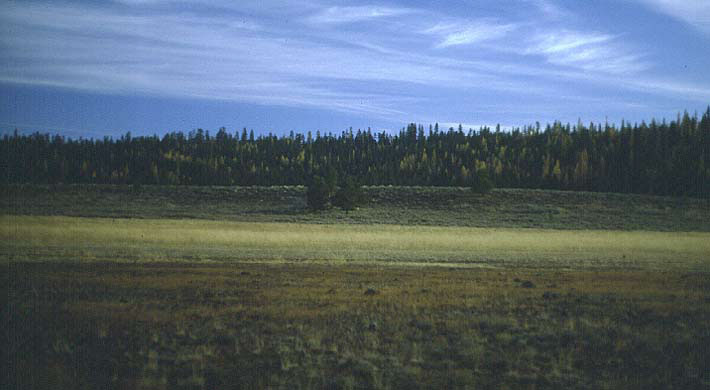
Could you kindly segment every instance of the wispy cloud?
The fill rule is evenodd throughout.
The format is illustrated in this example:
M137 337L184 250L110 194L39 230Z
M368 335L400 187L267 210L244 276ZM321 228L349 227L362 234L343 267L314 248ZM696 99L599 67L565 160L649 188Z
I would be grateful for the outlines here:
M349 6L347 7L330 7L308 18L308 21L312 23L334 24L358 22L397 16L413 13L415 10L408 8L401 8L374 6Z
M517 25L511 23L507 24L498 23L492 20L482 20L472 21L459 21L455 22L441 23L422 31L422 33L435 35L440 37L440 42L435 47L442 48L453 46L473 44L486 41L494 40L503 37L517 28Z
M492 19L481 19L473 21L463 21L459 20L442 22L422 31L422 33L438 36L440 40L435 44L434 48L445 48L453 46L478 44L483 48L494 51L527 56L532 55L543 56L548 63L559 66L573 68L598 73L636 73L648 68L649 64L644 61L644 55L621 43L618 36L603 33L571 30L553 26L543 26L525 22L502 22ZM498 69L509 67L509 63L499 63Z
M389 50L387 56L375 55L368 45L359 48L299 38L291 31L281 32L272 30L262 33L255 28L243 28L241 19L224 16L201 16L187 13L147 15L105 9L22 5L10 10L0 18L12 25L15 33L0 40L10 59L1 68L0 80L7 82L58 86L107 93L130 93L207 98L295 106L309 106L347 112L365 112L373 115L405 117L406 112L398 107L405 107L413 100L409 95L395 92L374 92L382 89L363 85L359 93L343 91L339 80L350 80L360 83L378 82L418 84L436 87L463 87L514 91L518 89L516 83L466 63L430 58ZM530 82L527 90L535 92L535 84Z
M326 84L311 86L315 80L351 78L356 80L391 79L406 81L423 80L431 70L419 65L411 65L403 69L385 59L354 64L350 63L351 51L293 39L255 35L251 29L244 29L230 18L187 15L167 15L155 17L136 16L97 9L81 10L69 7L25 7L3 15L2 19L12 23L15 35L0 38L3 49L11 58L0 67L0 80L5 82L66 87L105 93L132 93L231 100L294 106L309 106L347 112L364 112L373 115L392 115L401 113L392 104L406 102L409 97L368 92L344 93Z
M680 96L686 99L696 100L704 102L710 101L710 86L693 84L688 83L655 78L638 78L636 79L619 79L614 81L619 85L642 92L649 94L664 95L673 95Z
M617 42L617 38L611 35L596 33L588 33L566 30L546 31L534 34L529 45L525 50L526 54L542 55L552 64L608 73L636 73L647 68L648 64L644 62L641 54L632 54L632 51Z
M549 54L563 53L575 50L581 47L587 47L591 45L607 42L613 39L611 35L597 34L583 34L578 32L568 31L561 31L542 34L538 35L535 39L539 42L533 49L534 50Z
M645 4L656 11L670 16L687 23L696 28L710 34L710 1L706 0L635 0Z
M531 3L539 10L542 15L549 19L553 19L570 18L574 16L568 11L550 0L527 0Z
M422 9L375 6L323 7L312 1L294 6L289 2L267 12L254 1L220 2L220 10L181 5L174 10L171 0L121 0L126 4L10 3L0 14L0 50L5 58L0 64L0 82L55 86L111 94L135 94L208 99L321 109L404 123L415 115L421 118L469 118L468 123L489 123L494 115L508 117L544 99L546 106L599 98L598 90L612 91L616 94L647 92L664 97L682 96L698 100L707 99L710 93L704 82L692 83L651 75L650 59L618 33L585 30L582 26L571 26L564 21L536 22L509 15L496 18L472 15L468 19ZM540 12L554 14L554 2L530 0L542 7Z

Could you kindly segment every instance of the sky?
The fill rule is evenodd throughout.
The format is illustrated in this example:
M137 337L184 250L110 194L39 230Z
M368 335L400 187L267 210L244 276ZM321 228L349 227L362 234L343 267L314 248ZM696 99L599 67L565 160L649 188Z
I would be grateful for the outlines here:
M411 122L478 129L481 125L510 127L553 122L611 122L674 119L678 112L703 113L710 103L710 0L590 0L586 1L516 0L371 2L315 0L272 1L228 0L3 1L0 17L0 132L49 132L73 137L98 138L123 134L148 135L201 128L212 131L224 126L230 131L252 128L258 134L318 131L338 133L346 128L397 131Z

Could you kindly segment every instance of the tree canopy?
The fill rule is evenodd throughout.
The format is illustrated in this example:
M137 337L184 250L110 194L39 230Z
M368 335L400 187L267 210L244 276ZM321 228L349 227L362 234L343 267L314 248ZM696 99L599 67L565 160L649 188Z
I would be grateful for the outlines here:
M330 196L334 196L333 178L350 178L364 185L475 186L486 179L498 187L537 188L673 195L708 196L710 183L710 107L700 118L684 113L672 121L612 124L564 124L556 122L541 128L539 124L505 131L483 127L465 132L462 127L440 130L438 124L425 129L422 125L411 124L394 134L350 129L338 135L316 133L254 136L254 131L229 132L222 128L215 134L199 129L188 133L174 132L159 136L132 137L129 132L117 139L74 139L37 133L31 135L7 134L0 141L0 173L7 183L112 183L194 185L306 185L313 176L323 177Z

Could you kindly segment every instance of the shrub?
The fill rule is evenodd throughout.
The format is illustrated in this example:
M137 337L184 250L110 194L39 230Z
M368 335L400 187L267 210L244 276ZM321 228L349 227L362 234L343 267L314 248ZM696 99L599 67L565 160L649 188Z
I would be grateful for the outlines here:
M347 178L344 186L338 189L333 200L333 204L341 208L347 212L348 211L353 210L363 203L364 199L364 194L361 188L351 177Z
M307 187L306 198L308 207L313 210L325 210L330 204L330 200L329 189L324 179L319 176L315 176L313 179L311 184Z
M486 193L493 189L493 183L489 178L487 169L482 169L476 170L476 174L471 184L471 190L478 193Z

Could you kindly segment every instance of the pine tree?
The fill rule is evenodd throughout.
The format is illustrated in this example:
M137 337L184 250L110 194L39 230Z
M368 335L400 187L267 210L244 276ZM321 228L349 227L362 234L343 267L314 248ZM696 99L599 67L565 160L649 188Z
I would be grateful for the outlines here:
M331 166L327 171L327 174L324 180L325 185L327 189L327 195L330 199L336 194L338 187L338 176L337 172L334 167Z
M470 187L473 192L480 193L485 193L490 192L493 188L493 183L489 178L487 169L483 168L477 170L474 178L471 183L471 187Z
M345 185L339 188L333 199L333 204L341 208L347 212L354 210L364 202L365 197L361 187L352 177L348 177L345 182Z
M307 204L310 209L315 210L322 210L326 209L330 205L330 201L329 190L323 178L319 176L315 176L312 181L311 185L307 186L306 198Z

